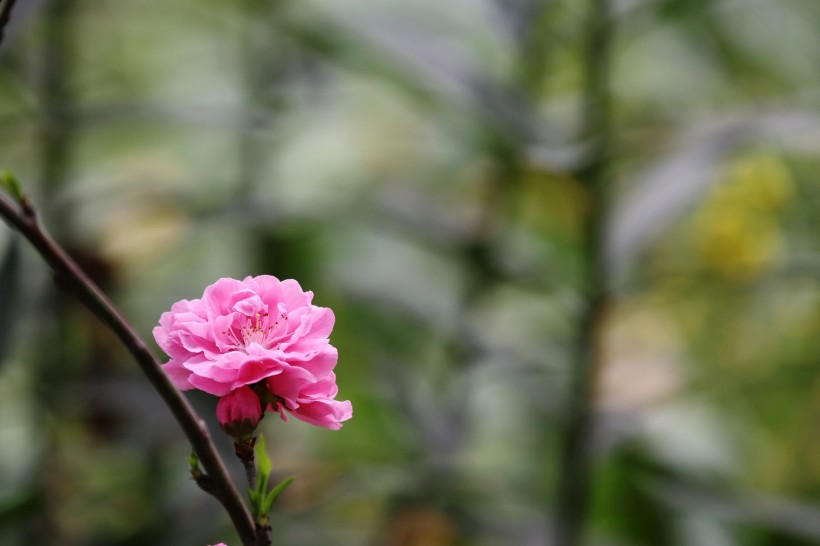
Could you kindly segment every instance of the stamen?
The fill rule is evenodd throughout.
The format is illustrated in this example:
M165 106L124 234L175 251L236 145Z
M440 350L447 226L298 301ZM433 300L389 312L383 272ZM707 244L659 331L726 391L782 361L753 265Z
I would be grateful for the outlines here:
M255 343L267 348L269 348L277 334L281 324L281 319L289 319L285 313L280 313L280 320L276 320L272 325L270 322L269 313L265 312L246 317L244 325L238 329L239 335L237 335L237 331L232 327L222 333L238 348L245 351L248 345Z

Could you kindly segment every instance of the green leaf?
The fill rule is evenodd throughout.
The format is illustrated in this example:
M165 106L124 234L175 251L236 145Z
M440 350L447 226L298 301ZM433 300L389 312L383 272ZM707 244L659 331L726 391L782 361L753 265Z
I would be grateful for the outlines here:
M195 451L192 450L190 455L188 458L189 468L190 466L191 471L198 470L199 468L199 463L198 458L195 452Z
M257 439L254 450L257 467L257 477L255 487L248 491L252 514L256 522L261 524L266 525L268 521L268 515L274 503L279 496L293 481L294 477L288 477L274 487L271 491L267 491L268 485L272 470L272 464L268 456L264 438L260 435Z
M188 458L189 468L191 476L196 480L198 480L204 476L203 472L200 468L198 458L195 452L192 450L190 455Z
M269 480L269 476L257 476L257 482L255 491L257 498L262 498L264 494L267 489L268 482Z
M18 203L23 201L24 196L20 182L10 171L3 169L0 173L0 186L4 188L6 192L12 196Z
M264 436L260 434L256 441L255 448L255 456L257 464L257 472L258 476L262 476L269 477L272 470L272 464L267 454Z
M257 474L255 487L248 491L252 514L255 521L260 522L265 513L262 509L264 502L272 469L272 464L267 454L264 437L261 434L257 439L254 448L254 453L257 469Z
M273 488L268 494L262 506L262 514L267 515L270 511L273 505L273 504L280 495L295 479L293 476L289 476Z
M261 505L260 499L257 491L253 490L249 490L248 492L251 510L252 516L255 522L259 522L260 518L259 512Z
M263 505L266 498L266 494L270 477L272 470L272 464L267 453L265 440L263 435L259 435L254 446L254 452L257 468L257 477L255 491L249 492L254 519L258 522L266 513L263 509Z

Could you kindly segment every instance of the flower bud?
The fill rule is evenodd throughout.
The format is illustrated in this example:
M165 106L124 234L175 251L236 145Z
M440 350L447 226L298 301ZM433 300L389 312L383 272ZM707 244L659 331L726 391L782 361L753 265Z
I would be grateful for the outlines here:
M250 439L263 415L259 398L253 390L247 386L242 386L221 397L216 408L217 417L223 430L237 442Z

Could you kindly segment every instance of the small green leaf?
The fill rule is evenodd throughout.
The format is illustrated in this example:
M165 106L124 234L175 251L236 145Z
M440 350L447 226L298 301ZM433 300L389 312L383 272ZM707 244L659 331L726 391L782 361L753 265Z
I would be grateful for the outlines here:
M258 476L265 476L266 478L270 476L272 469L272 464L267 454L264 436L260 434L256 441L255 448L254 448L257 465L257 472Z
M257 480L256 488L248 490L248 492L252 514L254 521L259 522L264 513L262 509L263 502L265 498L265 495L269 478L258 475Z
M22 202L24 198L22 187L19 181L10 171L3 169L0 173L0 186L2 186L8 194L12 196L18 203Z
M257 468L257 477L255 487L248 491L252 513L254 521L262 525L267 525L269 521L268 515L274 503L281 493L293 482L294 478L290 476L278 484L270 491L267 490L272 470L272 464L268 456L264 438L260 435L257 439L254 450Z
M275 501L295 479L293 476L289 476L273 488L268 494L262 506L262 515L268 515Z
M263 436L259 434L254 447L254 453L257 469L257 474L256 483L254 489L249 491L249 496L252 514L256 522L261 522L266 513L263 509L270 477L272 470L272 464L268 456L266 449L266 444Z
M269 476L261 476L261 475L257 477L256 494L259 499L263 498L268 486Z
M255 521L259 522L259 514L260 504L258 492L254 490L249 490L248 492L251 510L252 516Z
M196 454L193 450L188 458L189 468L191 476L196 480L198 480L205 475L202 471L199 466L199 461Z

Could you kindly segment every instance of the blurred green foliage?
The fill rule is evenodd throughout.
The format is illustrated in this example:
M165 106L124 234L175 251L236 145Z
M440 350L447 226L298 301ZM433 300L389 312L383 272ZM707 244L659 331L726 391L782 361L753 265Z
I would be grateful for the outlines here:
M588 89L589 3L566 0L280 0L273 2L46 0L19 4L0 54L0 163L18 174L51 230L148 337L161 312L221 277L264 273L295 278L335 312L340 396L353 402L355 418L335 433L270 416L262 422L277 481L289 474L298 478L277 502L272 521L277 545L375 544L392 546L549 545L576 337L586 296L584 232L591 201L582 163L601 135L583 127ZM591 503L587 544L724 546L810 545L820 542L820 346L815 342L820 325L820 182L820 3L813 0L636 0L611 2L612 66L605 80L611 103L610 151L607 157L606 290L611 294L593 397ZM164 406L110 333L53 282L44 265L3 227L0 243L0 545L200 545L238 542L219 506L187 478L185 442ZM213 426L215 400L192 392L191 400ZM213 428L229 463L231 443Z

